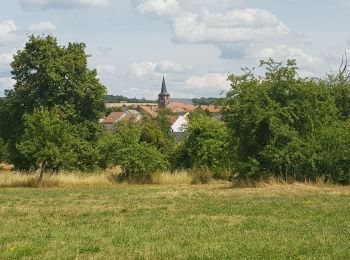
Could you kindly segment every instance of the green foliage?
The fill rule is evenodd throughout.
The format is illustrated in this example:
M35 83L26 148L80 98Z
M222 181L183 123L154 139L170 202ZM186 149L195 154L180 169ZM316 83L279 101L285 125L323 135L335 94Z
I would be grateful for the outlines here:
M239 177L256 180L273 175L286 178L315 180L319 175L317 165L318 156L317 151L319 144L317 137L321 129L330 125L336 120L338 111L333 98L328 89L315 80L299 78L297 74L297 68L295 62L289 60L286 65L269 60L260 64L267 67L265 77L256 77L251 70L245 69L243 76L229 76L232 83L232 89L229 93L225 102L226 110L225 118L234 137L238 138L238 146L237 153Z
M179 147L177 151L177 160L179 165L186 168L191 168L199 166L207 167L215 173L216 177L219 177L221 172L223 171L232 169L233 162L231 156L229 145L230 143L228 130L224 122L214 120L209 117L203 116L202 115L195 118L191 121L187 131L187 135L183 143Z
M317 168L319 172L325 176L326 180L330 180L333 182L348 185L350 184L350 120L345 122L337 122L327 127L323 128L317 136L318 144L318 155Z
M171 129L171 124L169 120L169 117L172 113L170 109L161 109L158 113L157 121L161 130L167 138L172 139L174 138Z
M156 123L148 122L150 123L145 124L142 128L140 139L141 142L144 142L150 144L154 146L160 151L165 154L168 154L171 149L173 144L170 139L166 137L164 133Z
M99 131L98 119L101 117L104 110L104 97L106 90L104 86L98 81L96 70L89 70L87 64L87 59L88 55L84 52L86 47L84 43L69 43L68 46L61 46L57 43L57 39L52 36L30 36L28 41L23 49L17 52L11 65L13 78L16 82L13 90L6 91L6 98L1 107L0 111L1 117L0 134L9 145L10 157L11 160L18 168L25 169L33 165L23 157L23 153L17 149L18 142L25 133L24 124L24 115L33 113L34 109L40 107L50 109L57 107L64 114L67 121L72 124L83 126L86 135L86 141L95 141ZM78 143L84 151L88 152L87 144Z
M337 107L339 111L339 119L344 120L350 119L350 80L345 78L344 78L343 74L341 73L337 74L329 74L326 80L319 82L325 84L330 90L335 100Z
M119 95L106 95L105 98L105 102L108 103L119 103L123 101L130 103L156 103L156 101L154 100L147 100L144 98L140 99L134 98L129 98Z
M170 167L166 155L169 148L163 133L155 123L154 124L148 123L142 126L132 122L128 122L126 123L118 123L116 132L106 132L99 140L98 149L100 156L100 167L105 168L118 165L122 167L123 171L123 177L129 181L146 182L150 181L151 175L159 171L164 171Z
M5 162L7 162L8 158L8 151L7 146L4 141L0 138L0 163Z
M56 108L49 110L45 108L34 109L33 114L24 114L24 120L25 132L17 146L21 154L30 164L28 168L35 170L40 168L44 171L51 170L51 171L66 170L81 170L85 171L95 169L97 162L97 154L92 144L81 137L81 129L67 121L60 109Z
M150 181L152 174L164 171L168 169L169 165L167 160L164 154L157 150L154 146L144 143L130 145L121 150L120 165L123 168L124 176L128 181L146 182Z
M220 100L219 98L215 98L211 97L212 98L207 98L201 97L203 98L196 98L192 99L192 102L196 105L210 105L215 104Z
M209 111L205 110L203 110L198 108L193 111L189 113L188 118L189 122L190 122L194 120L199 117L203 117L207 116L207 117L211 116L211 113Z

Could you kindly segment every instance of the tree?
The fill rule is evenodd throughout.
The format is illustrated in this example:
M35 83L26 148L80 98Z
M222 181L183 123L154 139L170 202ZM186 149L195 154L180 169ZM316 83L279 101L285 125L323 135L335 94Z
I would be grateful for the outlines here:
M174 138L171 130L171 124L169 120L169 116L170 116L172 112L168 109L163 109L159 111L157 119L159 126L161 130L168 139L172 139Z
M111 167L118 165L122 167L123 171L123 177L129 181L146 182L150 180L152 174L161 171L168 169L169 165L166 155L163 150L165 143L164 136L156 124L152 124L148 123L142 126L132 122L122 122L118 124L116 132L107 132L99 141L98 148L100 156L100 166L103 168Z
M154 146L155 147L160 151L165 154L168 154L172 147L172 142L165 136L164 132L162 132L159 126L154 122L147 122L142 128L140 139L141 142L144 142Z
M97 168L98 156L96 149L94 149L94 143L86 141L81 135L82 129L76 125L69 122L65 117L64 113L59 108L55 107L53 109L41 108L35 109L32 114L24 114L24 124L25 128L24 133L17 147L21 154L30 164L30 169L35 170L40 169L40 174L39 183L43 175L46 171L75 170L91 171Z
M0 163L5 162L7 161L8 157L7 145L6 145L4 141L0 138Z
M331 91L336 103L337 107L339 111L339 119L344 120L350 119L350 71L348 63L347 55L344 55L341 64L337 73L328 74L326 80L320 82L325 84Z
M76 154L71 149L70 145L73 138L71 125L70 125L61 117L59 109L50 110L41 108L42 109L35 109L33 113L24 115L24 121L25 131L17 147L20 152L31 164L31 168L35 170L40 168L40 173L39 182L40 182L45 171L49 169L52 170L59 170L64 164L69 165L76 161Z
M31 114L35 109L40 107L50 109L57 107L66 115L66 118L69 123L82 125L87 131L86 140L95 140L99 132L98 119L102 116L104 109L104 98L106 90L104 86L98 81L96 70L90 70L87 66L87 58L89 57L85 52L86 47L84 43L69 43L68 46L60 46L54 36L30 36L28 41L23 49L17 52L11 65L13 78L16 82L13 90L6 91L6 96L1 115L2 116L1 133L3 137L9 144L10 158L17 168L26 169L30 163L23 158L18 150L16 145L21 137L25 132L23 116L26 114Z
M240 76L231 75L229 78L232 83L232 89L228 94L224 104L226 109L225 118L233 136L238 139L237 157L239 177L247 179L261 179L272 175L281 177L302 179L307 178L314 180L317 174L316 164L317 160L316 147L316 138L321 128L329 125L337 119L337 109L333 98L328 89L317 81L308 78L304 79L299 77L297 73L297 67L295 61L289 60L286 65L270 60L261 62L261 66L266 66L266 72L264 77L256 77L253 70L244 69L244 74Z
M318 153L317 162L317 171L325 177L325 181L329 180L335 183L339 183L345 185L350 185L350 121L334 122L332 125L322 128L317 137L317 155Z
M192 119L188 128L186 138L182 145L180 145L180 149L178 155L179 164L186 168L200 167L207 167L219 177L223 172L232 170L233 159L230 153L230 145L229 132L224 122L214 120L206 116L200 115L197 117Z

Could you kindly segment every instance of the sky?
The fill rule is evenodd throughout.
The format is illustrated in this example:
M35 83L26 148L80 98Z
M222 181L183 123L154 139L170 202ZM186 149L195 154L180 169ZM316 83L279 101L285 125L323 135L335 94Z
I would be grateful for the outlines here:
M350 51L350 0L167 0L0 0L0 96L4 96L4 90L13 87L14 81L11 77L10 63L14 53L22 48L30 35L52 34L57 37L60 44L65 45L70 42L84 42L87 46L87 53L91 55L89 59L89 67L97 70L99 79L107 88L109 94L151 99L156 99L160 89L163 75L165 75L168 89L172 97L181 98L208 97L220 97L231 87L226 77L230 74L241 74L241 67L257 67L261 59L273 58L279 61L296 58L301 76L323 77L329 72L338 70L343 54Z

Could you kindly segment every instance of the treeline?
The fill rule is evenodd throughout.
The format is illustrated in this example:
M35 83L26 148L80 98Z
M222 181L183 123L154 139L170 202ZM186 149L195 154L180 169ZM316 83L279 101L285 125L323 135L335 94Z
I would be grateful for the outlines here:
M121 95L105 95L105 102L108 103L118 103L122 102L135 103L156 103L156 101L154 100L148 100L144 98L140 99L134 98L128 98Z
M204 105L213 105L217 104L220 99L219 98L209 97L211 98L207 98L201 97L203 98L195 98L191 100L193 104L197 106Z
M121 166L123 170L122 178L129 180L148 181L154 172L188 169L195 177L196 181L204 183L211 177L231 180L258 181L273 177L282 178L286 180L315 181L319 179L335 183L350 184L350 87L348 66L343 65L338 74L328 75L324 80L299 77L296 62L289 60L285 65L271 60L260 62L266 72L264 76L256 76L253 70L244 69L242 75L229 75L233 87L219 103L224 111L221 121L199 108L189 115L189 125L185 135L180 141L173 137L168 119L170 111L162 110L156 119L144 118L141 124L130 122L118 124L115 131L105 131L98 122L104 112L105 88L97 79L95 70L88 70L84 43L74 43L61 47L53 36L41 37L32 36L23 49L16 54L12 63L12 75L16 81L14 89L6 92L6 98L0 101L0 159L13 163L17 169L30 171L40 169L41 175L48 171L77 170L89 172L115 166Z

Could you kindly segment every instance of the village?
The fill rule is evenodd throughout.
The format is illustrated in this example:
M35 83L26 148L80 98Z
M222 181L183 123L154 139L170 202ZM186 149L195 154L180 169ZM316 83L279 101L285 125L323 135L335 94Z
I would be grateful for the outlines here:
M136 123L141 122L143 117L153 118L153 119L157 118L160 110L167 109L170 113L168 119L171 126L171 131L176 138L181 138L186 131L189 123L188 115L198 109L205 111L215 120L220 120L222 111L217 105L195 105L172 101L171 96L167 89L165 78L163 78L161 86L161 90L158 96L158 103L129 103L125 102L117 103L107 103L106 107L110 108L117 107L124 111L112 112L106 117L101 119L100 123L104 126L106 130L115 130L119 122L124 122L131 121Z

